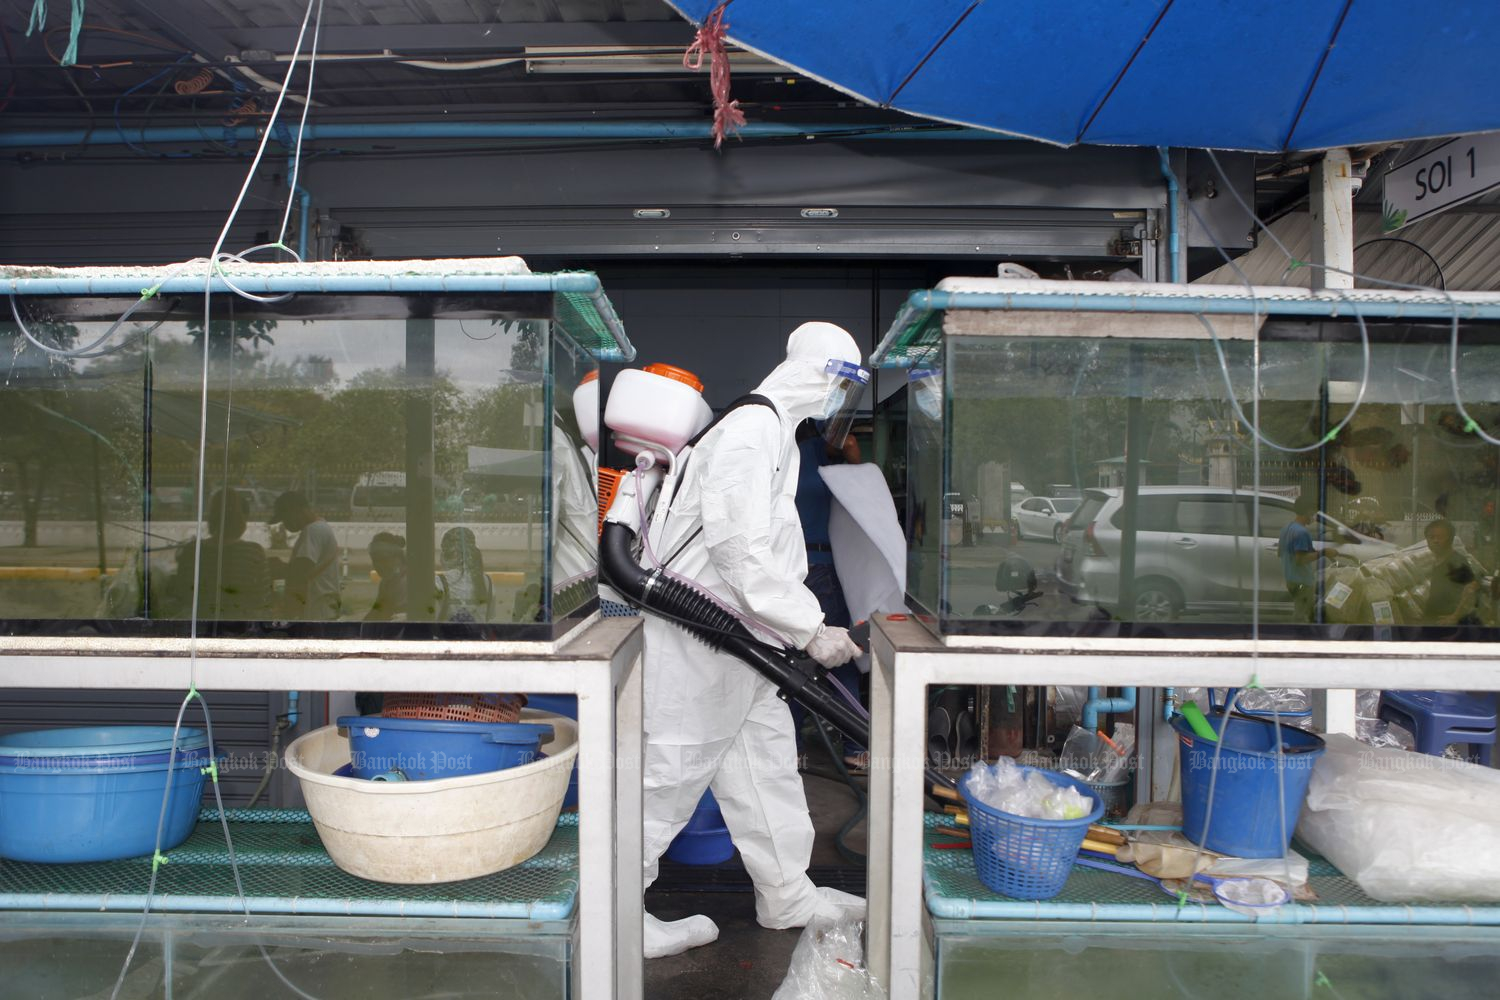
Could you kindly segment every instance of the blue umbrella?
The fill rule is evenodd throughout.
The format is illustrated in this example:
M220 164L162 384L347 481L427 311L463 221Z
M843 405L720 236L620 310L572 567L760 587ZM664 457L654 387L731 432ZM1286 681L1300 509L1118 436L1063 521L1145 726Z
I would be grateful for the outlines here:
M1052 0L732 0L668 0L698 25L721 7L729 40L879 107L1052 143L1198 147L1266 152L1322 149L1500 129L1500 1L1483 0Z

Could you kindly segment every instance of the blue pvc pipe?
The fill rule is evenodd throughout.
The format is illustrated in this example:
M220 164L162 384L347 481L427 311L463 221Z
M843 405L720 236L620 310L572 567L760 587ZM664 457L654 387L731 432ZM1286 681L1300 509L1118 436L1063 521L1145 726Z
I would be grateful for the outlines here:
M572 901L448 901L409 899L347 899L304 896L278 897L249 895L247 901L252 915L286 914L337 916L417 917L461 917L547 921L568 919L573 911ZM141 912L147 904L146 894L100 893L49 893L0 893L0 911L52 911ZM172 910L181 912L244 914L244 908L237 896L157 893L150 900L154 911Z
M299 707L300 693L294 690L287 692L287 699L288 709L286 715L288 728L295 728L299 721Z
M529 293L570 292L593 295L602 289L596 275L583 272L552 274L450 274L311 274L294 270L269 274L234 274L232 264L228 269L236 286L250 291L273 294L284 292L405 292L438 291ZM4 277L6 268L0 265L0 291L23 295L80 295L141 294L143 281L150 281L152 269L145 268L139 277ZM165 293L202 293L206 284L204 272L185 272L163 283L157 291ZM229 290L216 275L212 280L212 290L221 292Z
M1098 727L1098 719L1101 714L1117 714L1131 712L1136 708L1137 689L1133 687L1122 688L1124 695L1116 698L1102 697L1102 687L1089 687L1088 698L1083 708L1081 726L1089 732L1094 732Z
M318 275L293 271L232 276L237 286L246 291L271 294L287 292L418 292L573 293L587 296L619 348L589 351L597 360L629 363L637 354L595 274L588 272L513 275L455 274L356 274ZM0 265L0 294L33 295L142 295L143 285L153 281L152 269L144 268L138 277L8 277ZM205 291L205 273L185 273L161 283L158 292L196 294ZM208 288L216 294L230 291L218 275L208 280Z
M1500 319L1500 296L1490 293L1455 294L1451 303L1436 293L1424 296L1421 301L1338 298L1331 293L1305 297L1210 297L1187 294L1169 297L1159 294L1102 294L967 292L924 290L911 293L907 305L916 311L975 310L1057 311L1256 315L1294 315L1328 317L1359 314L1367 319L1452 319L1456 311L1461 320ZM1474 301L1474 295L1485 295L1485 301Z
M1012 901L945 898L934 899L929 895L927 904L935 917L951 919L971 919L975 918L1048 921L1086 921L1096 926L1103 922L1171 924L1176 923L1289 925L1388 926L1422 925L1439 926L1500 926L1500 908L1483 906L1325 905L1292 903L1257 918L1236 913L1216 904L1191 902L1179 908L1175 903L1061 903L1046 901Z
M297 251L299 258L304 261L308 260L309 223L309 216L311 209L312 196L307 189L299 185L294 190L298 197L299 207L299 233Z
M1182 283L1182 277L1180 255L1180 222L1178 210L1179 186L1177 178L1171 166L1169 147L1158 147L1158 151L1162 173L1167 182L1168 200L1168 218L1171 279L1173 283Z
M674 122L643 121L481 122L308 123L303 131L304 141L383 139L504 139L693 140L713 138L711 120ZM906 126L852 126L848 124L750 122L734 134L744 138L788 138L811 137L852 140L879 139L913 139L1015 141L1009 137L973 128L940 129ZM22 148L31 147L126 144L123 132L70 129L0 132L0 147ZM130 131L131 141L138 145L180 142L204 144L204 136L197 127L155 127ZM227 130L226 139L254 142L261 138L255 127L242 126Z

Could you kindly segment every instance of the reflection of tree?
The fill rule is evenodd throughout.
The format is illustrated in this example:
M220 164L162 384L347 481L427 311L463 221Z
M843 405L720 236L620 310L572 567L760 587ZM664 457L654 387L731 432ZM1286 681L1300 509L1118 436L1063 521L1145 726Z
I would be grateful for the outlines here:
M11 343L12 365L5 389L0 392L0 469L14 486L14 496L23 520L23 546L38 546L38 526L46 511L57 517L66 505L72 515L103 517L104 498L135 486L137 471L123 462L125 456L139 453L139 395L133 391L134 377L124 388L110 373L91 367L79 372L79 362ZM77 341L77 329L70 324L49 324L47 338L64 349Z

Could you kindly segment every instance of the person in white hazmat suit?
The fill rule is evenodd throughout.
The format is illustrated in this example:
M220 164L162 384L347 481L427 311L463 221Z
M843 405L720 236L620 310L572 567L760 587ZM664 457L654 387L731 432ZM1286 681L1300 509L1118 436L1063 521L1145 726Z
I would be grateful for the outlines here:
M757 922L772 930L804 926L815 916L863 918L865 900L838 890L816 887L806 874L815 837L800 775L791 713L773 684L737 658L708 648L676 624L647 613L645 623L643 817L645 884L655 881L660 856L690 818L705 789L711 788L754 886ZM689 578L831 669L861 653L844 628L825 626L818 600L802 583L807 571L805 547L794 499L799 470L795 429L804 418L830 418L869 378L854 339L836 324L814 322L801 325L788 338L787 357L754 391L775 405L743 405L727 413L692 450L653 550L673 571ZM666 923L645 915L644 946L646 958L675 954L717 939L718 929L706 915Z

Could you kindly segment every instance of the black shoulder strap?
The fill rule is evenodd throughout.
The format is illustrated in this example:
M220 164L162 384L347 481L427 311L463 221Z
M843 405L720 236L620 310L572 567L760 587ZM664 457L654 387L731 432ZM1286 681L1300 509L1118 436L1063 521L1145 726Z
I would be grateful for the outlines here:
M758 405L770 408L773 413L780 415L773 401L763 395L751 393L734 400L729 406L688 442L685 448L694 448L708 432L714 428L732 412L739 408ZM669 566L695 538L702 532L701 524L664 562L663 566ZM679 484L683 479L687 468L694 455L690 450L688 456L679 468L677 474Z
M696 446L704 436L735 410L746 406L757 405L765 406L778 413L774 403L766 396L752 393L738 398L687 443L687 447Z

